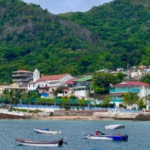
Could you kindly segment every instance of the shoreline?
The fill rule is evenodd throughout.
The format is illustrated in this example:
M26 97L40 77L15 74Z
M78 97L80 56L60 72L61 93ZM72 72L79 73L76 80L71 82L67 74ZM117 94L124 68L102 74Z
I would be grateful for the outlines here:
M89 121L87 120L92 121L101 121L99 120L106 121L118 121L116 119L112 118L101 118L93 116L56 116L44 117L34 116L30 119L43 120L85 120Z

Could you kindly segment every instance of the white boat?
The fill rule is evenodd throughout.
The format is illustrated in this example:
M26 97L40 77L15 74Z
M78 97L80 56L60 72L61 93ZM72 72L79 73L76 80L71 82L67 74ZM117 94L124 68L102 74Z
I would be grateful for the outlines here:
M68 143L63 141L63 139L61 139L57 141L36 141L32 140L20 139L15 139L17 144L18 145L31 146L46 147L56 147L61 146L64 144L62 143L66 144Z
M53 135L60 134L62 132L60 131L47 129L40 129L34 128L34 130L38 133L49 134Z
M108 140L123 141L127 141L128 139L128 135L126 134L123 135L119 134L111 135L113 134L105 134L105 133L100 131L96 131L96 133L83 133L82 131L82 133L85 137L89 139L100 140ZM110 126L105 126L105 129L108 129L106 130L111 129L112 130L123 129L126 127L122 125L108 125Z

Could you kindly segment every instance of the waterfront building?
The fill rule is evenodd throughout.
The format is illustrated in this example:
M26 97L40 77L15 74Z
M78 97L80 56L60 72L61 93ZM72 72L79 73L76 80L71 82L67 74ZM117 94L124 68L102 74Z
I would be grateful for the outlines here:
M137 93L137 94L140 98L144 98L148 95L150 94L150 84L145 83L141 82L129 81L127 82L122 82L118 84L112 86L112 90L111 88L110 91L109 91L111 99L112 99L111 102L116 104L117 107L119 107L119 104L123 103L123 99L122 95L127 92L130 92Z
M60 93L57 95L62 97L63 96L67 96L68 97L72 95L74 95L74 89L73 91L74 85L75 82L73 81L77 79L75 78L71 78L73 79L70 79L65 82L65 86L62 93Z
M12 90L17 91L21 91L21 93L27 93L27 87L19 87L18 84L14 84L16 83L9 85L0 85L0 95L2 95L4 90L10 90L8 91Z
M92 86L92 75L87 75L89 76L86 76L79 78L75 80L74 81L74 88L73 86L74 95L80 99L85 98L86 99L90 97L90 93L93 93Z
M60 74L58 75L54 75L44 76L40 77L38 80L35 80L29 83L28 86L28 91L32 91L38 89L40 94L41 94L41 97L54 97L54 92L58 87L62 87L65 86L65 82L68 81L68 80L74 78L69 74Z
M28 71L24 70L19 70L17 71L13 71L12 74L12 82L17 84L19 87L26 87L27 86L29 82L33 80L33 72Z

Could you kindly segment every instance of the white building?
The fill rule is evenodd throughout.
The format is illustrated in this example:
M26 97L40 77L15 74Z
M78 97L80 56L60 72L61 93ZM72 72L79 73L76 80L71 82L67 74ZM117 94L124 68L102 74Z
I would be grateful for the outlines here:
M30 82L28 85L28 91L32 91L33 90L38 89L41 94L42 97L51 97L55 96L53 94L54 92L58 87L65 86L65 82L68 80L73 78L72 76L68 74L52 75L46 76L42 76L42 77L38 79L39 75L38 77L39 74L37 72L33 75L36 75L33 77L35 77L33 82ZM39 80L36 80L37 79Z
M13 90L17 92L17 91L21 91L23 93L27 93L27 87L19 87L18 84L14 84L16 83L9 85L0 85L0 95L2 95L4 91L5 90L9 90L7 91Z
M92 83L92 75L87 75L89 76L85 76L81 78L79 78L73 81L75 82L74 85L73 89L74 91L74 95L80 99L84 98L87 99L90 97L90 93L93 92L91 85Z
M127 92L130 92L137 93L137 94L140 98L144 98L148 95L150 94L150 84L145 83L141 82L136 82L131 81L127 82L122 82L118 84L114 85L113 84L113 89L110 89L110 93L109 91L112 100L111 102L115 103L118 108L119 106L119 104L123 103L123 100L122 95Z

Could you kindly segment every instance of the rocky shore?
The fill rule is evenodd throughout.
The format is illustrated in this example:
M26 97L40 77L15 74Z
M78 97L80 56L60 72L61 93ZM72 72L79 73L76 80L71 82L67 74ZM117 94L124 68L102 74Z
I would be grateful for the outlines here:
M128 113L124 112L106 112L102 113L96 112L92 114L94 115L93 116L101 118L109 119L110 118L116 120L126 120L141 121L150 121L150 113L148 112L144 113L146 112L135 113L131 113L127 112Z
M0 113L0 119L30 119L30 117L24 116L20 116L7 114Z

